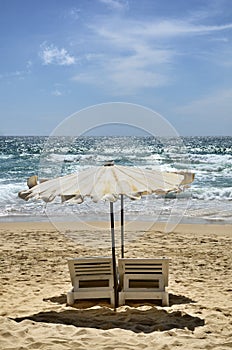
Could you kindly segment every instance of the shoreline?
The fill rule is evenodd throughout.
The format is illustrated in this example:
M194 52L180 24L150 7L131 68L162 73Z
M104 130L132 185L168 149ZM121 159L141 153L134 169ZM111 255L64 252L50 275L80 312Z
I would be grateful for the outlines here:
M217 234L227 234L232 237L232 224L221 224L209 223L205 224L195 223L187 223L189 224L181 223L177 224L172 231L168 232L165 231L166 226L166 222L156 222L154 223L150 221L129 221L125 223L125 231L145 230L143 232L152 231L158 231L164 233L184 233L189 234L195 232L201 234L210 234L210 232ZM40 221L28 221L0 222L0 232L5 229L14 229L19 230L23 228L35 230L40 229L47 230L45 229L52 230L63 231L68 229L73 230L87 230L94 231L95 229L104 230L110 230L110 225L109 221L102 221L64 221L60 222ZM119 231L121 228L120 222L116 221L115 224L115 230Z
M48 214L40 215L30 215L6 215L0 216L0 223L10 222L14 223L15 222L61 222L87 221L89 222L96 221L108 221L109 217L107 214L98 216L96 215L75 215L77 214L69 215L46 215ZM200 217L184 216L181 218L178 216L171 216L156 218L152 218L152 216L145 215L139 214L140 215L135 215L125 214L125 222L130 221L153 222L164 223L170 220L173 222L177 222L181 224L204 224L209 225L213 224L220 225L232 225L232 219L223 217L210 217L204 216Z

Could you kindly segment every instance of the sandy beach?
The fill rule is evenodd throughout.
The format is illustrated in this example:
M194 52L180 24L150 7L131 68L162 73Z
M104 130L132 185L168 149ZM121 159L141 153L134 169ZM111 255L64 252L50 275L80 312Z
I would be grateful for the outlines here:
M132 303L119 307L115 313L106 300L79 302L72 307L66 305L66 293L71 287L67 263L68 257L97 256L106 256L111 254L110 246L101 238L108 234L109 223L77 224L63 224L63 231L67 235L60 233L51 223L0 223L1 262L0 285L0 350L18 350L41 349L45 350L84 349L128 350L137 349L157 350L162 349L208 349L227 350L232 348L232 258L231 248L232 238L232 225L178 225L173 233L165 233L163 224L157 224L151 227L145 223L134 223L126 227L126 234L132 238L126 242L125 257L167 257L171 258L169 279L170 307L163 307L150 303ZM98 238L99 245L87 244L89 232ZM81 237L77 242L70 239L73 230Z

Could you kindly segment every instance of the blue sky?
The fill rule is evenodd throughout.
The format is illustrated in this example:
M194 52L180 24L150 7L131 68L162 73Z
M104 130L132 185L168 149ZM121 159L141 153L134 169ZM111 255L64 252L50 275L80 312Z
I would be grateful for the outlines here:
M0 107L1 123L0 134L5 135L49 135L62 120L77 111L96 104L111 102L126 102L139 104L158 112L169 121L180 135L232 135L232 8L231 0L122 0L52 0L46 1L16 0L0 0Z

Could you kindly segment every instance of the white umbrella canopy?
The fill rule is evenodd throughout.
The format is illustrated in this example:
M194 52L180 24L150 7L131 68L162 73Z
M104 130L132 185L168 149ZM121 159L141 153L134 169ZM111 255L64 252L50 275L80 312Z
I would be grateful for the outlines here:
M133 200L139 199L144 195L148 195L153 193L160 194L166 194L170 192L182 192L194 179L194 174L185 172L164 172L133 167L114 165L114 162L109 162L102 166L97 166L78 172L49 180L43 181L37 184L37 177L34 176L28 179L28 185L29 189L19 192L19 197L25 200L29 200L30 198L41 199L47 202L51 202L59 195L62 201L82 203L86 197L90 197L95 202L102 200L110 201L111 236L112 246L112 255L114 275L115 307L117 306L117 279L114 230L114 216L113 203L121 197L121 244L122 258L124 248L123 227L124 223L123 214L123 194Z
M180 192L190 184L194 178L194 174L181 172L164 172L133 167L119 166L112 163L108 163L103 166L92 167L80 172L67 175L42 182L34 186L31 185L31 178L28 182L30 188L19 193L19 196L25 200L29 200L30 198L41 199L47 202L53 201L57 196L61 196L62 201L82 203L86 197L90 197L95 202L102 200L107 200L114 203L120 195L124 195L132 199L140 199L142 196L154 193L159 194L166 194L170 192Z

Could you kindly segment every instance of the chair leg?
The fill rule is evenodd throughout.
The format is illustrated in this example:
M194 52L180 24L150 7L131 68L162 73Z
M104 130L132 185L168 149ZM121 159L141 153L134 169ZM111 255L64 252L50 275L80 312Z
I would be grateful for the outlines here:
M125 296L123 292L119 292L119 306L125 305Z
M115 299L114 292L112 292L110 298L110 302L111 306L115 306Z
M71 291L67 293L67 304L70 305L70 306L74 304L74 295L72 291Z
M163 294L162 301L162 306L169 306L169 296L168 292L164 292Z

